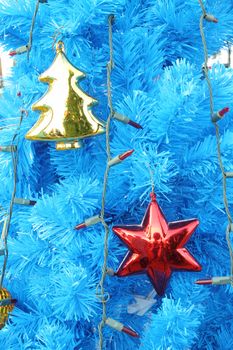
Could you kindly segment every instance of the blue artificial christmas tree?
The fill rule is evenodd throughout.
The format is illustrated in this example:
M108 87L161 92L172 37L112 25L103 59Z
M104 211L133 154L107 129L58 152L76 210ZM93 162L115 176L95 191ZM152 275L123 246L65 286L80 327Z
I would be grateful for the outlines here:
M198 218L201 223L186 246L202 266L202 272L174 271L164 296L158 297L153 291L149 280L144 274L121 278L107 275L104 281L107 316L136 331L141 337L136 338L105 325L102 330L104 350L176 350L233 349L232 331L233 297L231 286L204 286L195 284L195 280L215 276L226 276L230 274L230 260L225 235L227 222L222 195L222 182L216 148L216 137L209 109L209 91L203 71L204 54L199 25L202 9L198 0L183 1L179 0L52 0L44 1L22 0L0 0L0 39L4 49L16 53L12 74L4 83L4 89L0 101L0 147L18 144L16 197L37 201L33 207L14 203L8 238L9 254L3 285L17 301L6 325L0 332L0 349L88 350L99 349L99 336L98 327L102 319L102 307L99 284L103 272L106 228L102 221L77 231L74 227L100 213L105 169L107 163L105 134L86 139L82 148L57 152L53 142L28 141L24 137L38 119L38 113L31 110L31 106L46 92L46 86L37 79L52 63L55 53L53 49L58 40L63 40L69 61L87 75L80 84L81 89L100 102L92 111L102 120L107 121L110 107L110 117L116 112L144 127L136 129L112 117L109 131L111 154L113 158L130 149L136 150L131 156L109 170L106 192L104 220L109 229L107 268L116 271L127 250L111 229L113 225L123 225L141 222L148 203L151 190L151 170L158 202L168 221ZM233 1L205 0L204 5L208 13L218 17L218 23L204 21L204 31L210 56L219 51L233 36ZM232 106L233 85L232 70L221 65L213 65L209 73L212 85L215 111ZM0 152L0 219L2 225L9 212L14 184L15 173L11 157L14 152ZM219 124L221 139L221 152L226 172L233 169L233 128L231 111ZM115 17L111 24L113 45L112 50L114 64L109 69L109 26L108 19L111 14ZM229 181L227 191L229 208L233 203L233 191ZM140 309L148 296L151 304L145 313ZM22 113L23 118L19 129L17 119ZM37 4L38 10L31 26Z

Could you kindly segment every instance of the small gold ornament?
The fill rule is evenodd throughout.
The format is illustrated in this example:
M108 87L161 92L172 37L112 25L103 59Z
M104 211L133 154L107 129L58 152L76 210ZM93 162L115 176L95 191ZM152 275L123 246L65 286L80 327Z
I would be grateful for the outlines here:
M85 77L85 74L73 66L64 53L64 43L60 40L56 46L56 56L52 64L44 73L40 75L39 80L49 84L48 90L32 107L33 110L37 110L41 112L39 119L32 128L26 135L26 139L38 141L54 141L59 142L55 145L57 150L65 150L81 147L83 138L94 136L105 132L105 123L101 120L97 119L92 113L91 108L98 102L82 91L80 87L76 84L80 79Z
M16 300L15 300L11 298L11 294L4 288L0 288L0 329L2 329L5 325L8 319L9 313L13 311Z

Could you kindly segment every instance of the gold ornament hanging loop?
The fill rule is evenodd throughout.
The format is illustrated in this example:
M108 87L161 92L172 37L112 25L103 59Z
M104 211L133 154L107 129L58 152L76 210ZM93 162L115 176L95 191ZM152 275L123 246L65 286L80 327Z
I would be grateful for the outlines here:
M60 40L60 41L57 42L56 47L56 51L57 53L61 52L65 53L65 49L64 42Z

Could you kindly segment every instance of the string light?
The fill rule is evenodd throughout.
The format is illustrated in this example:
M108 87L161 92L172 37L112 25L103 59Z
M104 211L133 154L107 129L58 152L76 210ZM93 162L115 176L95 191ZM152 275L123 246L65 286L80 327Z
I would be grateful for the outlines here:
M107 318L105 323L112 328L118 331L123 332L133 337L134 337L138 338L139 336L134 330L130 328L125 326L120 322L114 320L110 318Z
M224 119L222 118L226 115L225 114L229 112L229 108L227 107L226 107L221 110L217 112L212 115L212 122L216 123L217 122L222 119Z
M109 41L110 57L109 61L107 65L107 85L108 99L109 115L107 119L106 126L106 144L107 162L104 177L102 197L100 219L105 231L104 244L104 259L102 269L102 273L101 278L97 287L97 294L102 304L102 319L98 326L99 334L99 349L102 350L103 348L103 329L105 325L107 325L117 330L125 333L134 337L138 337L138 334L130 328L126 327L121 323L117 321L107 317L106 304L110 297L108 293L105 291L104 286L105 279L108 273L107 263L108 255L108 239L110 230L108 225L105 220L105 205L107 188L109 173L111 166L119 163L128 157L133 153L133 150L128 151L114 158L111 157L110 140L110 123L114 116L114 112L113 108L111 88L111 75L114 64L113 57L113 52L112 29L114 19L114 15L109 15L108 19L109 35Z
M91 217L87 219L82 223L77 225L75 228L76 230L80 230L80 229L88 227L92 225L94 225L102 221L101 220L101 219L99 215L98 215Z
M126 333L134 337L138 337L138 334L130 328L126 327L121 323L106 316L106 304L110 297L106 291L105 293L104 285L105 279L107 275L114 276L115 272L111 269L107 268L108 248L109 227L105 220L105 206L107 187L110 168L115 165L120 163L133 154L134 150L129 150L113 158L111 157L110 142L110 123L113 118L126 124L128 124L138 129L142 129L141 125L118 113L113 110L111 90L111 73L114 65L113 56L112 27L114 19L113 15L108 16L109 34L109 38L110 58L107 67L107 83L108 99L109 115L106 124L106 144L107 162L105 170L103 186L101 206L101 210L100 214L89 218L75 227L76 231L101 222L105 230L104 245L104 259L101 278L97 286L97 290L96 294L102 304L102 319L98 326L99 334L99 346L100 350L103 350L103 329L105 325L107 325L115 329Z
M198 280L194 283L201 285L222 285L231 284L231 277L229 276L225 276L223 277L214 277L211 279L204 279Z
M134 127L134 128L141 129L142 129L142 126L139 124L133 121L126 116L123 115L117 112L114 112L113 117L114 118L119 121L125 124L128 124Z
M0 286L2 289L3 282L5 275L6 267L8 259L8 237L11 220L13 211L13 207L16 193L17 183L17 177L18 155L18 151L19 133L25 112L24 110L21 110L21 114L19 119L19 123L17 128L12 139L12 147L15 147L15 151L11 152L13 167L13 189L10 204L4 223L1 237L4 245L4 250L5 250L3 266L1 275L0 280Z
M30 206L34 206L36 203L36 201L27 199L19 198L14 198L14 204L23 205Z
M29 60L29 55L32 47L33 39L33 32L35 24L36 18L39 8L39 4L47 2L46 0L37 0L35 10L33 14L30 30L29 35L29 39L28 44L25 45L18 48L14 50L9 52L9 55L12 56L19 55L24 53L27 52L27 56Z
M212 15L211 14L207 14L207 12L204 16L204 19L209 22L218 23L218 19Z
M29 49L28 45L23 45L25 46L22 46L14 50L9 52L9 55L13 57L13 56L22 54L28 51Z
M134 151L135 150L131 150L124 152L124 153L113 158L109 160L108 165L108 167L110 167L120 163L131 155Z
M223 194L223 199L226 215L227 215L228 223L226 231L226 238L228 246L230 257L230 271L231 275L222 277L214 277L211 279L203 280L199 280L195 282L198 284L205 284L203 285L212 284L223 284L230 283L233 287L233 251L230 238L230 235L233 231L232 217L229 208L227 194L226 179L231 176L231 172L225 172L225 170L221 153L221 145L219 129L217 122L229 111L228 107L224 108L216 114L214 112L213 91L211 81L209 77L208 66L208 52L206 40L203 25L204 20L212 22L217 23L217 21L215 17L206 13L205 7L202 0L198 0L200 5L202 9L202 14L200 18L200 32L202 40L205 60L204 65L204 72L206 80L208 86L210 103L210 113L215 130L216 135L218 160L220 168L222 174Z
M15 145L10 145L8 146L0 146L0 151L3 152L16 152L17 148Z

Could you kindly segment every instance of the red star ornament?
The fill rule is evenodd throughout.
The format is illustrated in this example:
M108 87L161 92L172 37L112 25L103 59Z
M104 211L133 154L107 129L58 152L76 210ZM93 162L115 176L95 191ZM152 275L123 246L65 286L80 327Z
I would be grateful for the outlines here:
M115 275L122 277L139 273L146 273L150 279L158 295L163 295L165 291L167 283L173 270L178 270L201 271L201 266L194 258L184 246L200 222L196 219L192 219L168 223L165 218L156 200L156 196L153 192L151 195L151 202L148 207L141 225L114 226L113 230L118 237L128 246L129 250L119 267Z

